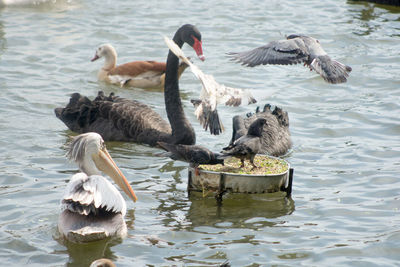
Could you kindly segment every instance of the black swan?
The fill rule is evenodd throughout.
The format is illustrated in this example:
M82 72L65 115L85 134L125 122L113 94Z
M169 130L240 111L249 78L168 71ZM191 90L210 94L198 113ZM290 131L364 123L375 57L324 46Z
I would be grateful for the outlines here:
M107 98L101 91L96 99L92 101L78 93L73 94L68 105L64 108L55 108L55 115L66 124L69 129L78 133L91 132L96 132L102 135L103 139L109 141L131 141L156 146L158 141L176 144L186 144L190 145L195 144L196 140L195 133L190 123L185 116L181 102L179 90L178 73L179 59L169 50L167 61L164 95L165 100L166 110L170 124L161 118L159 114L154 111L148 106L138 101L125 99L117 97L111 94ZM200 59L205 60L202 51L201 34L195 26L187 24L178 29L173 38L174 42L180 47L186 42L193 48Z
M103 172L111 177L115 182L133 201L137 200L135 193L126 179L109 154L100 135L96 133L86 133L75 137L71 143L67 154L69 159L77 163L81 172L72 176L65 190L63 198L61 202L61 213L59 217L58 228L60 233L67 239L74 242L86 242L103 239L109 237L124 237L127 233L127 227L124 218L126 211L126 204L124 199L118 190L106 179L100 174Z
M352 68L330 58L321 46L318 40L312 37L293 34L288 36L286 40L273 41L265 45L249 51L237 53L233 51L227 54L233 58L232 59L247 66L252 67L263 64L264 65L268 64L289 65L302 63L322 76L325 81L334 84L346 82Z
M232 137L229 146L223 149L228 150L235 140L246 134L247 130L252 122L259 118L263 118L267 120L262 133L262 145L259 153L267 154L273 156L281 156L287 153L292 146L292 144L289 129L289 118L287 112L278 107L271 111L271 105L267 104L264 107L263 111L260 111L258 106L255 114L247 114L246 118L239 116L233 116L233 128Z
M263 127L267 122L265 118L258 118L252 122L247 131L247 133L236 140L233 143L228 149L222 151L223 155L218 158L234 157L238 157L241 161L241 167L244 167L244 163L245 159L249 159L254 168L258 168L254 163L254 159L256 155L260 152L261 148Z

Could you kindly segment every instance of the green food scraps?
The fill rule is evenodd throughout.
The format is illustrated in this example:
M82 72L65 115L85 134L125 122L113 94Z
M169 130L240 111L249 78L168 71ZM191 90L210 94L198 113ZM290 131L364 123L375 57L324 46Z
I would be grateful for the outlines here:
M200 165L199 168L203 170L209 171L242 174L263 175L278 174L286 172L288 169L288 164L284 161L280 159L276 158L272 158L264 155L256 155L254 162L257 167L258 168L254 168L248 160L245 160L245 166L242 168L240 167L241 163L240 159L236 158L229 158L224 161L224 165L220 164L212 165Z

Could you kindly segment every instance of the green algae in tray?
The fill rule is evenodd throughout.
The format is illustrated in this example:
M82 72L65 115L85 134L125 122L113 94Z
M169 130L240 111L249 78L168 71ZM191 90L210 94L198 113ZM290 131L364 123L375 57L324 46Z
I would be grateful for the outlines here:
M220 172L241 174L260 175L267 175L285 173L288 169L288 165L283 159L269 157L265 155L256 155L254 162L258 168L254 168L247 159L245 162L245 166L242 168L240 167L241 163L240 159L234 158L230 158L225 160L224 165L220 164L212 165L200 165L199 168L208 171Z

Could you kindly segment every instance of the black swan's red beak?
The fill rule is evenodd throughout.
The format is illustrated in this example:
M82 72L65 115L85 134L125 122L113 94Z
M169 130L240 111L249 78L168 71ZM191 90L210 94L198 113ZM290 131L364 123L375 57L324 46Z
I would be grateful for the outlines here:
M205 56L203 55L202 46L202 42L197 39L196 37L192 36L193 40L194 38L194 42L193 46L192 46L196 53L198 57L201 61L204 61L205 60Z

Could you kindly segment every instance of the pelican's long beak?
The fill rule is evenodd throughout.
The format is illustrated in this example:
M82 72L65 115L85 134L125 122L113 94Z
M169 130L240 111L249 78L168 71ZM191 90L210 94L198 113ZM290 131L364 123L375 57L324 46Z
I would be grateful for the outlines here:
M94 161L97 168L112 178L117 185L135 202L136 202L137 198L133 190L125 177L121 171L111 157L106 148L100 149L98 154L92 157Z

